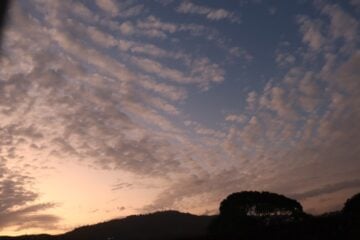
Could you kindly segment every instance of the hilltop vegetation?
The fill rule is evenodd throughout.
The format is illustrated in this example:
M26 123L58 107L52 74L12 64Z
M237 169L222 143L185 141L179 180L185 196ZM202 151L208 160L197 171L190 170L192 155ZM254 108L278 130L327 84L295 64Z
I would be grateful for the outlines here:
M351 240L360 239L360 193L347 200L342 211L327 213L320 216L313 216L304 212L301 205L297 201L275 193L247 191L231 194L221 202L219 210L220 214L216 216L200 216L174 211L166 211L143 215L130 216L122 219L118 219L94 225L81 227L67 233L59 235L38 235L14 237L0 237L0 240L101 240L112 240L125 239L132 240L141 239L188 240L192 239L205 240L238 239L288 239L327 240L338 239Z

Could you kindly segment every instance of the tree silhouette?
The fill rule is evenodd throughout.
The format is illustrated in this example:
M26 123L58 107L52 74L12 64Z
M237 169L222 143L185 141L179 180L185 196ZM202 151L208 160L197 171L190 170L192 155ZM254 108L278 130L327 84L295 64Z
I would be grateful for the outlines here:
M303 210L301 204L295 200L291 199L279 194L267 192L248 191L244 191L231 194L225 199L221 202L220 207L220 215L227 216L276 216L293 215L303 213Z
M344 219L344 225L348 239L360 239L360 227L359 229L360 223L360 193L357 193L346 201L342 210L342 212L345 218Z
M224 238L229 239L261 239L261 237L271 232L275 232L285 224L289 224L301 219L299 217L304 215L301 205L297 201L275 193L251 191L244 191L231 194L220 203L220 215L214 219L209 228L210 233L220 239Z
M360 216L360 193L356 194L347 200L344 206L343 211L343 212L347 214L356 215Z

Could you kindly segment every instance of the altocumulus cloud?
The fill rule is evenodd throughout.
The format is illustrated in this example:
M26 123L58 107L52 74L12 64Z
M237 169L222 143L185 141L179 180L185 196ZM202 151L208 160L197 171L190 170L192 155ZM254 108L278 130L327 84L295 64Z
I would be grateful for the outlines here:
M166 21L139 3L97 0L93 6L76 1L18 1L13 5L10 21L4 36L3 53L0 70L0 131L1 151L0 180L2 205L0 211L0 227L34 228L48 222L47 228L55 227L59 219L45 212L55 206L49 203L35 203L39 195L29 188L31 182L42 181L32 177L38 170L24 166L38 167L54 163L84 163L95 169L132 172L135 176L164 180L159 193L152 202L141 207L145 211L172 208L204 211L204 201L215 210L219 201L230 192L247 189L270 190L296 196L300 199L333 193L350 187L358 187L357 181L352 182L359 169L360 118L359 53L359 26L354 17L339 6L318 2L312 6L321 17L314 19L303 14L296 17L294 23L300 35L299 44L289 60L289 49L283 48L276 49L273 61L281 67L281 77L267 81L262 87L247 90L242 94L245 107L226 112L222 123L212 127L192 118L183 106L195 93L203 93L227 82L227 62L178 45L182 41L194 40L207 44L225 56L234 52L247 51L243 46L234 46L213 27L197 23ZM168 4L176 14L200 15L214 22L239 22L239 17L228 10L198 5L187 1L179 4ZM232 53L240 61L250 64L258 59L239 53ZM114 191L137 186L133 183L122 182L114 187ZM17 164L22 171L21 175L8 169ZM352 25L346 31L339 26ZM218 109L220 119L224 109ZM335 185L327 185L330 178Z

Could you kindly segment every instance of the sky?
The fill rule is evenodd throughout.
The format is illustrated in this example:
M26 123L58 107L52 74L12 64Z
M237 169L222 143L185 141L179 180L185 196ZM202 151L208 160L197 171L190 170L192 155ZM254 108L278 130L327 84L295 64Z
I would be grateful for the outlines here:
M315 214L341 209L345 200L360 191L360 59L359 36L360 0L318 0L229 0L225 1L139 0L69 0L65 1L39 0L15 0L9 11L9 18L3 33L0 62L0 235L11 235L65 232L75 227L130 215L170 209L197 214L216 214L221 200L231 193L247 190L272 191L298 200L307 212Z

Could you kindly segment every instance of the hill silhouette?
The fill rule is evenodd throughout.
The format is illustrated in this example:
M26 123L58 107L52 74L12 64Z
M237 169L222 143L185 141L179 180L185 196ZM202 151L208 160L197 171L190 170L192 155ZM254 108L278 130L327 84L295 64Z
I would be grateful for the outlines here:
M107 222L89 226L82 227L74 230L61 236L61 239L75 239L79 240L92 239L118 239L127 239L131 240L140 239L180 239L203 236L206 234L208 226L213 217L205 216L198 216L186 213L183 213L175 211L166 211L162 212L156 212L151 214L143 215L130 216L123 219L114 220Z
M201 216L175 211L164 211L141 215L136 215L88 226L81 227L60 235L36 235L13 237L0 237L0 240L119 240L150 240L154 239L173 240L198 240L249 239L253 240L260 239L281 239L333 240L337 239L352 240L360 240L360 194L355 195L346 201L343 210L324 214L319 216L313 216L304 212L301 205L297 201L278 194L266 192L245 191L231 194L221 202L219 209L220 214L215 216Z
M58 235L39 235L12 237L0 237L0 240L67 240L98 240L102 239L109 240L126 239L131 240L150 239L196 239L204 237L207 233L207 229L210 223L215 218L212 216L198 216L187 213L183 213L176 211L163 211L149 214L128 216L122 219L117 219L93 225L85 226L78 228L64 234Z

